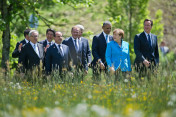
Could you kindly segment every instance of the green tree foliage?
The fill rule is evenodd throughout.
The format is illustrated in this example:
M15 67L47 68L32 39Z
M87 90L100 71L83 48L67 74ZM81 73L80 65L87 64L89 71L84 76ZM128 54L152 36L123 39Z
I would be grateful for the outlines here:
M108 0L108 5L106 8L106 12L110 17L110 21L112 22L113 26L113 28L120 28L124 30L125 32L125 36L124 40L128 41L130 45L130 49L131 53L130 55L131 57L131 61L133 61L135 57L133 46L133 42L134 38L135 35L142 32L144 30L143 27L143 21L147 18L151 19L149 15L148 4L149 0L112 0ZM159 39L162 39L163 35L163 29L164 31L163 24L161 24L162 20L162 11L160 10L158 10L155 15L154 21L154 25L152 30L152 34L153 33L157 35Z
M139 33L140 29L144 26L142 25L144 20L147 16L149 12L148 12L147 8L148 2L148 0L142 1L144 0L134 0L108 0L108 5L106 9L106 13L111 17L110 19L113 23L113 27L116 28L120 28L124 30L125 32L125 40L129 41L130 44L133 43L133 39L135 35L135 34Z
M29 14L31 13L35 14L42 20L43 20L48 27L50 27L50 24L54 23L50 21L40 15L39 9L47 9L51 8L55 5L61 4L63 5L67 4L74 7L78 7L80 5L84 5L88 6L92 4L90 3L93 3L93 0L46 0L48 1L44 0L0 0L0 12L1 10L0 22L1 26L0 29L2 32L2 41L3 45L2 50L2 58L1 65L4 69L5 68L7 67L6 62L9 61L10 44L11 34L10 32L16 29L15 27L17 26L17 21L23 27L28 27L29 23L28 18L29 20ZM24 31L24 28L23 29Z

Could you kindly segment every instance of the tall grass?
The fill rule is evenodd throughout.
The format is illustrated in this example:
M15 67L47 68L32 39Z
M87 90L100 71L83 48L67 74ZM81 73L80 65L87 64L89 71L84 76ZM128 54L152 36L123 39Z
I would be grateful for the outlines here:
M5 74L1 69L0 78L0 116L14 116L18 117L23 116L42 116L72 116L79 117L86 116L84 117L94 116L101 117L108 116L143 117L154 116L159 116L163 117L174 116L176 115L176 65L172 62L166 65L162 63L155 74L151 74L151 78L149 81L147 77L138 78L138 72L137 74L133 68L130 78L127 79L123 78L117 82L114 82L115 78L114 76L104 74L103 72L101 75L101 80L95 82L92 78L92 72L89 68L89 74L85 75L83 82L77 78L83 74L78 74L77 77L73 74L79 72L75 70L74 73L66 73L65 79L64 81L60 79L59 73L55 72L51 75L47 77L43 75L41 71L34 70L31 74L20 74L17 72L10 76L10 72Z

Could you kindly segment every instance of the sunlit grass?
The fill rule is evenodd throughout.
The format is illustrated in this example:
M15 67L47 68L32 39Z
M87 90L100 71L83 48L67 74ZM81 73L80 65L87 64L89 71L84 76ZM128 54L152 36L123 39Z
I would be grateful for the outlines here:
M83 81L76 80L72 80L73 77L67 74L65 82L62 81L57 73L51 76L45 77L41 74L37 74L36 71L34 73L26 75L16 74L13 76L9 75L4 77L3 71L0 75L0 116L14 116L18 117L22 116L26 117L31 116L37 116L41 117L46 116L73 116L77 117L102 116L113 116L142 117L155 116L159 116L163 117L174 116L176 112L176 71L175 66L172 64L164 66L161 65L156 73L151 75L150 81L146 76L139 79L137 73L133 70L129 79L122 79L118 82L114 82L114 77L109 75L102 74L101 80L95 82L92 78L91 70L89 70L89 74L85 76ZM29 78L33 79L28 81L28 77Z

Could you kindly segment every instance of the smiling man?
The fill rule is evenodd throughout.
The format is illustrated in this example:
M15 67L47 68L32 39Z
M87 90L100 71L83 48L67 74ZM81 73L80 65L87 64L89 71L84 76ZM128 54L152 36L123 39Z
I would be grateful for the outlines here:
M153 21L149 19L145 19L144 22L144 32L141 33L136 35L134 39L134 49L136 56L134 64L135 63L136 70L140 72L140 76L142 72L146 72L147 69L146 68L152 69L154 66L158 65L159 61L158 45L157 40L157 36L151 33L151 30L153 25Z
M63 36L61 32L57 31L56 34L55 38L53 39L55 39L55 43L49 48L48 49L46 53L45 65L45 69L48 75L51 71L55 70L59 70L61 76L61 72L64 70L70 70L71 66L70 65L71 60L71 56L69 48L67 45L62 44Z
M38 31L34 30L32 30L29 32L29 36L30 42L26 44L25 45L22 49L21 52L19 62L20 63L22 64L24 69L28 70L32 70L33 68L34 67L40 65L40 63L43 63L44 55L44 50L43 45L38 43L38 35L39 35Z

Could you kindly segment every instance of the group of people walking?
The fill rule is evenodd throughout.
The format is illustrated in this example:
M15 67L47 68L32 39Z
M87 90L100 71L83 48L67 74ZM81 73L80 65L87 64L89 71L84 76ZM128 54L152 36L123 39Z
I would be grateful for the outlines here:
M115 74L120 71L124 74L131 71L131 69L129 43L125 41L124 36L124 31L121 29L115 29L113 32L113 36L110 35L112 24L108 21L104 21L102 28L103 32L93 37L92 46L92 56L88 40L81 36L85 28L81 25L72 26L71 33L72 36L63 40L63 36L62 32L58 31L54 31L53 29L47 29L46 34L46 39L38 42L38 35L39 35L38 31L28 29L24 31L25 39L17 43L16 47L12 55L13 58L19 57L19 64L22 64L22 68L25 70L32 70L36 66L42 65L47 75L49 75L52 71L57 70L60 74L64 73L61 71L72 71L73 68L78 71L85 72L83 73L88 73L88 67L92 67L93 71L93 75L96 76L100 75L103 70L105 73L109 73ZM135 63L134 61L136 70L140 73L145 72L147 68L151 69L159 63L159 57L157 40L157 36L151 33L151 30L153 25L153 21L145 18L144 23L144 31L141 33L136 35L134 39L134 49L136 56ZM91 59L93 54L93 60ZM55 42L52 41L54 38Z

